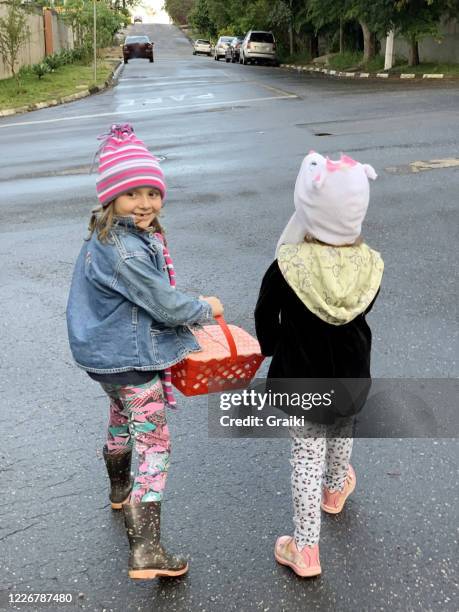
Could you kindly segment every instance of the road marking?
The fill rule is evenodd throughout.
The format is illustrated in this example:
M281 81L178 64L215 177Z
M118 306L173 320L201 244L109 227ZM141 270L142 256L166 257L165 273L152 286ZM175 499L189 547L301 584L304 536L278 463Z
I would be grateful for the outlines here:
M169 98L177 102L184 101L184 99L188 97L192 99L210 99L214 98L214 94L210 93L194 96L187 96L186 94L171 96L164 98L160 97L154 98L130 99L127 99L124 101L119 102L118 106L121 107L127 106L128 107L135 106L137 102L137 104L154 104L161 103Z
M119 83L130 81L143 82L144 80L148 80L153 83L158 80L176 80L177 78L176 76L160 77L145 77L136 77L120 78ZM182 77L182 81L189 80L194 80L197 76L192 76L188 77ZM213 78L214 74L209 73L207 78ZM207 75L200 75L202 79Z
M153 104L162 103L163 99L161 98L152 98L148 99L143 99L141 103L144 104Z
M239 99L228 101L218 101L206 103L201 103L168 107L158 107L151 109L141 109L131 110L127 112L123 110L100 113L78 115L48 119L8 123L0 125L0 129L11 127L56 123L86 119L115 116L128 114L130 116L137 114L151 113L153 111L165 111L184 110L196 108L202 108L214 106L228 106L236 104L245 103L292 99L298 99L298 95L293 94L288 95L243 99Z
M183 79L178 81L168 82L159 84L151 83L141 83L136 86L136 89L141 88L152 87L156 85L161 86L166 86L180 84L178 85L183 85ZM206 84L211 83L217 85L221 84L222 85L227 85L227 82L223 81L219 83L215 81L209 77L209 79L203 80L194 81L190 83L186 83L186 85L202 84ZM131 85L122 86L118 85L115 90L116 91L122 89L134 89Z
M430 170L450 168L455 167L459 167L459 158L446 158L444 159L436 159L425 161L415 161L405 165L385 168L386 171L390 173L398 174L417 173Z

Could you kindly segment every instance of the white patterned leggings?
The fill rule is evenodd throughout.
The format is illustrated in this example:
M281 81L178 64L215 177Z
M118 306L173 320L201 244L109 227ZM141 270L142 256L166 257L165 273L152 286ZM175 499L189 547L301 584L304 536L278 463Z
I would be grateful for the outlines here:
M295 527L294 539L299 549L316 544L320 539L322 486L326 487L331 491L341 490L344 486L353 445L352 433L353 429L353 420L349 419L337 425L324 425L313 423L308 423L302 427L289 428L292 439L292 450L290 462L293 468L291 479L294 515L293 520Z

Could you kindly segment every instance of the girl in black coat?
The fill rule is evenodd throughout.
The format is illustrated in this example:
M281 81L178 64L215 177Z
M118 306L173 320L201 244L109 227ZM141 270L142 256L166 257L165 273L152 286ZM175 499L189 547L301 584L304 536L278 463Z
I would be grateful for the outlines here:
M300 576L314 576L321 573L319 555L320 509L335 514L340 512L356 484L355 472L349 462L352 449L352 417L363 407L369 387L370 371L371 331L365 319L378 294L383 272L383 263L379 254L360 239L361 227L369 202L369 178L376 179L376 174L371 166L359 163L346 156L335 162L311 151L304 159L296 182L294 198L296 210L279 240L275 259L264 276L255 313L256 330L263 355L273 356L268 375L268 379L305 378L335 379L334 386L343 388L338 400L328 408L311 409L305 413L306 425L292 428L292 491L294 507L294 537L282 536L276 541L275 556L279 563L289 566ZM354 384L345 385L346 379L354 379ZM355 384L355 379L360 379L362 384Z

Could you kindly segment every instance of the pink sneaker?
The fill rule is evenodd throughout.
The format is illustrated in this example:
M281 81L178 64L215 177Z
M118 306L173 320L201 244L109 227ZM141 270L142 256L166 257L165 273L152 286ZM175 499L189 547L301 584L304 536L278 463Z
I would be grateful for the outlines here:
M344 486L343 491L330 492L325 486L323 489L323 494L321 508L326 512L332 514L338 514L343 508L346 500L353 492L356 486L356 475L354 470L350 464L349 467Z
M278 538L276 542L274 554L277 562L283 565L289 566L298 576L305 577L309 577L316 576L321 574L321 569L319 555L319 545L307 546L303 547L301 551L299 551L293 537L288 536L283 536Z

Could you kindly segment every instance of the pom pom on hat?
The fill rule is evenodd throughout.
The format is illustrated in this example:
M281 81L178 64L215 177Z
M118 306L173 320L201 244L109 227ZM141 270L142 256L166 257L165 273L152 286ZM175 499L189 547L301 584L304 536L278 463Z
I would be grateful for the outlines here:
M150 153L145 144L135 134L133 128L130 124L114 124L108 134L101 136L104 140L99 149L99 175L96 185L97 195L102 206L106 206L120 195L138 187L153 187L159 190L164 201L166 194L166 186L164 174L156 157Z

